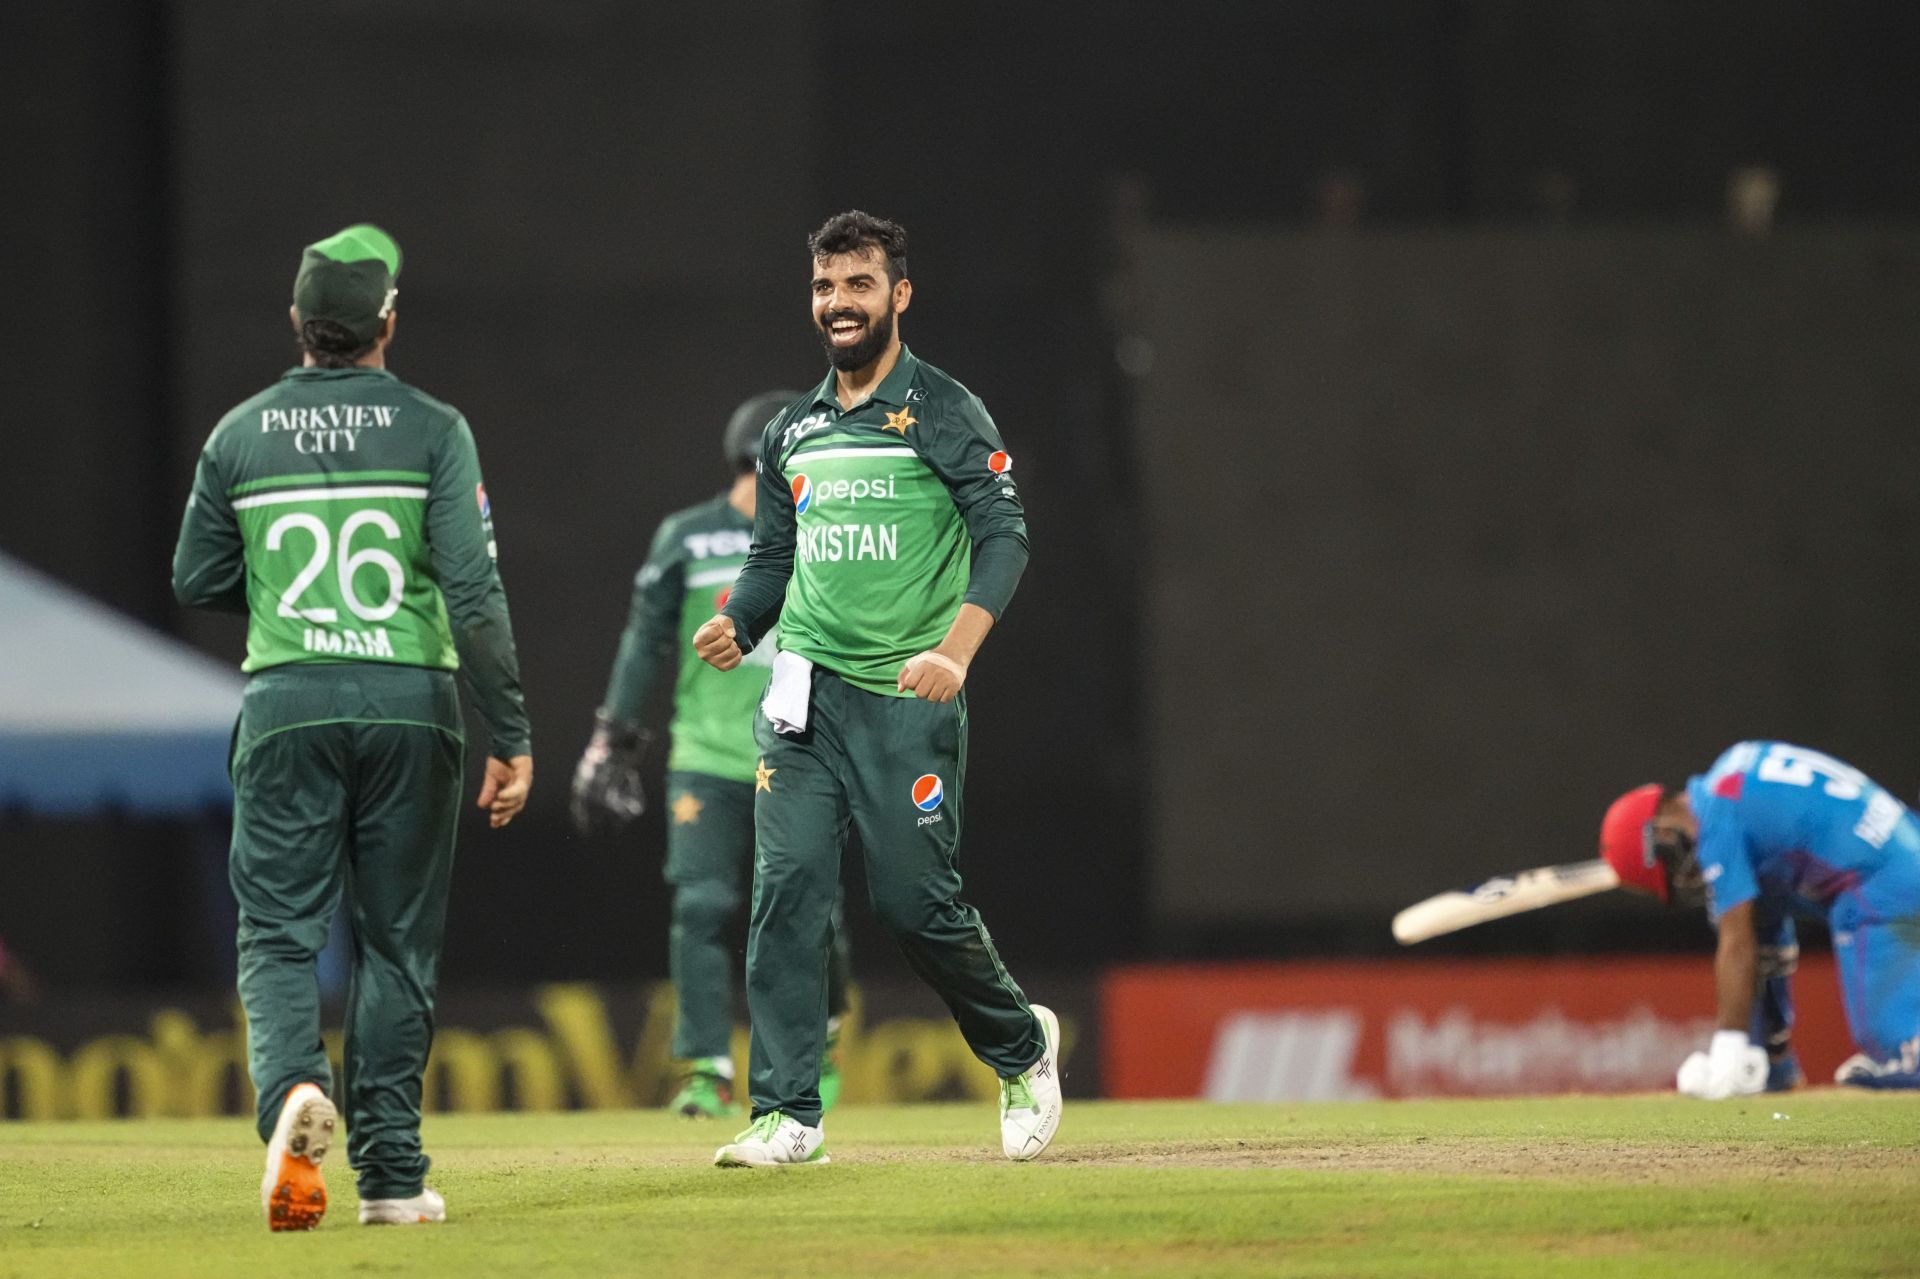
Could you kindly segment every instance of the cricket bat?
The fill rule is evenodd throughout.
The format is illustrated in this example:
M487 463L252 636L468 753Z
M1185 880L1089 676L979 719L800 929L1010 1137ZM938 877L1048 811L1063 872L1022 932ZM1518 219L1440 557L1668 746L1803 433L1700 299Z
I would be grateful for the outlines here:
M1400 944L1409 945L1485 922L1592 895L1619 885L1618 874L1601 858L1581 862L1535 868L1489 880L1468 891L1451 891L1435 895L1402 910L1393 918L1393 935Z

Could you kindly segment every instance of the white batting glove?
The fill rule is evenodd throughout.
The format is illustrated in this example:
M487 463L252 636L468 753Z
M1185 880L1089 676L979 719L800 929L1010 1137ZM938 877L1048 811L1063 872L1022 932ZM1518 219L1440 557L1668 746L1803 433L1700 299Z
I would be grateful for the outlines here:
M1751 1044L1746 1032L1722 1030L1715 1032L1708 1051L1692 1053L1681 1066L1676 1077L1677 1090L1683 1094L1705 1100L1716 1100L1760 1093L1766 1086L1768 1062L1764 1048Z

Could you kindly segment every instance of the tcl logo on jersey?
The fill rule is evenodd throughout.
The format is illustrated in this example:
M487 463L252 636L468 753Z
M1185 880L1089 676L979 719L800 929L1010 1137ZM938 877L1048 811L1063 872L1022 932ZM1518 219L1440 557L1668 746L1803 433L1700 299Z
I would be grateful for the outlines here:
M1013 464L1010 454L1004 451L994 451L987 460L988 469L995 475L1006 475L1011 469Z
M830 501L842 501L856 506L862 499L889 500L897 496L895 477L891 475L878 479L852 479L824 480L816 485L805 473L794 474L790 482L796 514L805 514L817 498L823 503Z
M944 794L942 781L938 775L929 773L918 777L912 785L911 794L914 805L923 813L930 815L918 818L917 825L924 827L941 821L944 815L937 812L943 802Z
M827 415L823 413L814 413L786 427L782 434L781 448L788 447L805 436L826 426L828 422Z
M751 546L751 534L745 530L730 529L704 533L690 534L682 540L689 555L695 559L704 559L712 557L724 557L747 554Z

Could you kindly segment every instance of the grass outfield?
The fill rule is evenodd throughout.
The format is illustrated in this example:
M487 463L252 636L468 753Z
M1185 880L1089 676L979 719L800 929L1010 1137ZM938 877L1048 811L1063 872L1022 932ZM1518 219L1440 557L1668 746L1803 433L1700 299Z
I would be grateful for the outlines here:
M999 1159L993 1113L983 1106L847 1107L828 1120L832 1166L788 1171L716 1170L707 1161L736 1125L692 1124L652 1112L433 1117L426 1131L451 1220L439 1228L361 1229L341 1148L328 1161L333 1207L319 1231L272 1237L258 1210L259 1149L244 1121L0 1124L0 1276L265 1276L300 1273L672 1275L1145 1274L1339 1276L1884 1276L1920 1274L1920 1098L1824 1091L1708 1105L1673 1097L1253 1106L1074 1102L1049 1156L1027 1166Z

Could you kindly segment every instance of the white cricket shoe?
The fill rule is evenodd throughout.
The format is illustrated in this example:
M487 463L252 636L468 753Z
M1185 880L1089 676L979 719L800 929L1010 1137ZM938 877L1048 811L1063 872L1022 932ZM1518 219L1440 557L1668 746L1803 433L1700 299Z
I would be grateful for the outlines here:
M364 1225L398 1225L431 1224L444 1222L446 1217L445 1201L439 1193L431 1188L423 1188L420 1194L406 1199L373 1199L360 1201L359 1222Z
M1053 1011L1036 1003L1030 1008L1042 1026L1045 1045L1043 1056L1019 1076L1000 1080L1000 1117L1004 1154L1013 1161L1033 1160L1047 1148L1059 1128L1063 1103L1059 1075L1059 1023Z
M767 1167L814 1166L829 1163L822 1127L808 1127L779 1110L761 1115L731 1143L716 1151L714 1162L717 1167Z
M1894 1055L1884 1059L1876 1059L1865 1053L1856 1053L1841 1064L1835 1072L1835 1083L1839 1085L1880 1089L1920 1090L1920 1035L1899 1045Z
M317 1226L326 1211L327 1197L320 1166L332 1142L338 1114L328 1095L313 1083L295 1084L284 1101L268 1144L261 1188L262 1205L271 1231L309 1230Z

